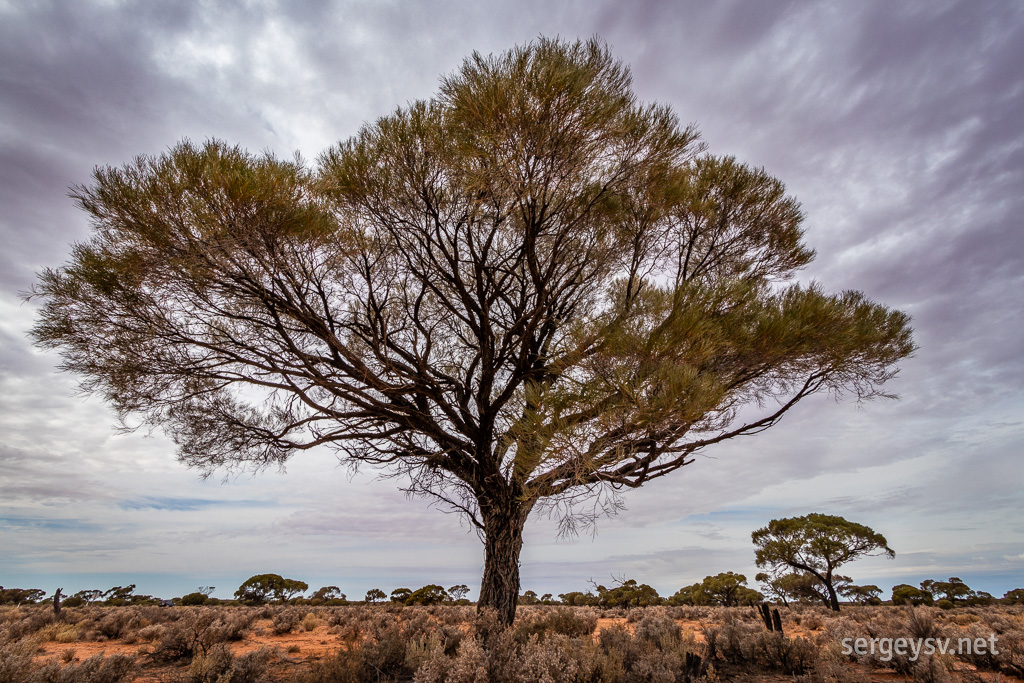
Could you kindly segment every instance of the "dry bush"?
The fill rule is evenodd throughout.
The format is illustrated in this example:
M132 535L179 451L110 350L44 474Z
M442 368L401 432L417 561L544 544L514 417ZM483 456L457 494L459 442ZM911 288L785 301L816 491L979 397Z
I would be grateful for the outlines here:
M316 661L311 662L310 666L303 679L304 683L359 683L365 680L362 676L364 665L362 644L357 642L348 647L340 648L332 654Z
M489 673L489 658L482 645L474 638L464 640L459 644L456 655L450 658L445 656L442 651L434 650L416 670L414 677L415 683L487 683L491 680Z
M273 622L273 632L277 635L282 635L291 632L300 622L303 616L302 611L296 608L285 608L274 613L272 618Z
M89 634L92 640L102 641L119 639L135 626L133 620L135 615L131 612L130 608L114 607L97 613L92 624L93 631Z
M82 633L80 629L75 624L59 623L52 623L38 630L37 634L40 639L45 642L69 643L78 641L81 637Z
M837 643L828 642L827 637L819 641L813 669L810 673L799 679L808 683L870 683L871 677L862 669L851 666L849 658L843 654Z
M135 659L121 654L108 657L98 654L76 665L70 663L63 666L57 662L51 661L35 667L32 663L32 653L38 645L38 640L24 641L25 647L15 653L0 651L0 683L119 683L130 680L135 672Z
M818 630L824 628L826 622L821 615L812 612L803 616L801 622L797 622L805 628L809 630Z
M157 661L175 661L192 658L200 654L207 655L215 644L241 640L253 620L254 612L234 612L210 608L180 608L178 621L161 625L162 629L158 643L151 656Z
M590 607L558 607L554 608L531 610L522 615L513 626L514 639L518 642L523 642L532 636L538 636L541 640L549 634L560 634L570 636L584 636L592 634L596 627L598 619L597 613Z
M313 632L321 622L317 615L311 612L303 617L300 623L301 627L304 632Z
M637 622L634 631L634 637L638 640L652 644L663 650L674 650L679 648L683 640L682 631L675 621L669 618L652 614L645 616Z
M926 655L911 665L911 672L912 680L916 683L951 683L960 679L951 673L949 664L941 657L937 655Z
M446 656L446 652L454 653L463 637L462 631L455 627L436 624L426 610L406 610L404 620L394 619L386 610L379 613L366 613L366 620L356 625L366 634L365 638L355 640L331 655L311 664L306 680L315 683L332 681L405 680L413 676L416 670L434 656Z
M139 629L135 634L137 640L143 642L156 642L160 640L166 630L165 624L152 624Z
M17 608L11 613L7 628L8 638L12 640L21 640L34 634L55 621L52 609L29 606Z
M263 683L270 680L267 671L269 663L275 654L273 648L263 647L235 657L224 644L217 644L206 653L195 656L189 666L188 679L189 683Z
M222 676L229 670L233 661L233 656L227 646L223 644L219 644L210 648L208 652L195 655L192 659L189 668L187 680L191 683L217 683Z
M27 680L32 669L33 656L39 647L38 641L31 639L24 640L12 640L0 646L0 683L22 683Z
M782 672L787 675L802 674L813 668L817 659L817 649L812 642L802 637L790 638L781 633L762 631L751 637L748 642L743 643L742 647L747 657L762 669Z

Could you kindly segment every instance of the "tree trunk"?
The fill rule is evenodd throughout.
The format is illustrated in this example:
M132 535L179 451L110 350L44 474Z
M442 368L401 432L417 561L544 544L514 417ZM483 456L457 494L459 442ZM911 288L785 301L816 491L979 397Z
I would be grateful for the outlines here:
M840 608L836 591L832 585L831 581L826 581L825 584L828 591L829 601L829 605L832 611L839 612Z
M522 532L526 517L526 513L517 508L512 510L502 510L482 511L485 530L485 561L484 570L478 603L478 612L488 609L495 610L499 623L507 627L513 623L520 589L519 560L523 542Z

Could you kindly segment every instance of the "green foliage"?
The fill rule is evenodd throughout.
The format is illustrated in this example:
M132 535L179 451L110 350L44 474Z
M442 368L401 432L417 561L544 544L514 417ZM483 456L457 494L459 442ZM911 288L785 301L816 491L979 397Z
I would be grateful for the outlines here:
M712 605L727 606L750 605L756 604L762 601L764 596L760 593L746 586L747 579L744 575L735 573L730 571L713 576L707 576L702 582L681 588L667 600L672 605L693 605L697 606Z
M570 591L564 594L559 594L559 598L562 604L569 606L597 606L600 602L599 597L589 592Z
M934 598L932 594L925 590L917 588L908 584L898 584L893 587L892 594L892 601L894 605L930 605L934 603Z
M205 604L209 597L200 592L192 592L181 597L180 604L184 606L196 606Z
M519 597L518 601L520 605L527 606L536 605L540 603L540 600L535 591L527 590L521 595Z
M374 588L367 591L364 600L368 603L374 603L379 602L384 600L388 597L381 589Z
M938 581L929 579L921 582L921 590L926 592L936 597L940 597L954 604L958 601L963 602L972 598L975 598L977 594L958 577L950 577L948 581Z
M323 586L308 597L311 604L316 605L326 604L331 605L340 605L347 604L347 596L336 586Z
M937 601L936 604L940 609L946 610L953 609L954 605L953 601L944 598Z
M965 603L968 606L984 606L992 604L995 600L994 596L987 592L983 591L974 591L966 598Z
M81 598L87 603L91 603L96 601L103 595L103 591L95 589L91 590L83 590L76 593L71 597Z
M853 584L849 584L841 587L837 587L837 592L841 595L859 604L880 604L880 598L882 591L878 586L872 585L857 586Z
M1002 598L1002 603L1008 605L1019 605L1024 604L1024 588L1018 588L1007 591Z
M42 600L46 593L46 591L39 589L24 589L14 588L6 589L0 586L0 604L9 605L21 605L34 604Z
M839 609L834 571L844 564L865 556L881 554L893 558L895 553L888 546L885 537L866 526L851 522L839 516L812 513L805 516L773 520L767 526L752 532L752 539L756 547L756 563L759 568L769 568L775 578L793 569L818 578L828 594L828 603L834 611Z
M308 585L300 580L286 579L276 574L264 574L262 575L254 575L245 581L234 594L237 599L249 604L261 604L272 598L279 603L283 603L308 589Z
M405 604L405 602L412 594L412 590L405 588L397 588L390 593L390 602Z
M619 585L609 589L599 585L596 589L598 596L598 605L609 607L641 607L661 604L662 600L656 590L647 584L639 584L633 579L623 580Z
M451 598L451 600L457 602L465 599L470 590L468 586L464 584L458 584L448 588L447 592Z
M413 592L404 600L404 604L409 605L427 605L436 604L449 601L450 597L442 586L432 584L420 588Z
M122 606L131 602L134 597L135 584L131 584L127 586L115 586L102 593L105 604L115 606Z

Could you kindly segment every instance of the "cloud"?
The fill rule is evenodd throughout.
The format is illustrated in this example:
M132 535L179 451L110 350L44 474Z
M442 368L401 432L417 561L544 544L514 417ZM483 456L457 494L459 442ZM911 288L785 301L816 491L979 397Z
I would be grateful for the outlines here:
M190 511L207 509L213 507L256 507L273 505L273 501L265 500L225 500L190 498L156 497L143 497L131 500L125 500L118 503L119 507L126 510L139 510L146 509L180 511Z

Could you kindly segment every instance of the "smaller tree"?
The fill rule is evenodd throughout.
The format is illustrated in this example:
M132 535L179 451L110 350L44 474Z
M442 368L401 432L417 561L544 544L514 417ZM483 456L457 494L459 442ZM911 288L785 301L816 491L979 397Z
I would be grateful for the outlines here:
M994 596L985 591L972 591L972 594L966 599L965 604L968 606L984 606L991 605L995 600Z
M571 606L595 606L599 604L599 597L590 592L585 593L578 591L572 591L564 594L559 594L559 598L564 605Z
M937 599L945 599L955 604L959 601L966 601L977 595L964 581L958 577L950 577L947 582L931 580L929 579L921 582L921 589L928 592Z
M759 568L768 568L771 574L778 575L793 569L813 575L824 587L828 594L828 603L833 611L839 611L839 603L834 580L835 570L847 563L861 557L880 554L894 557L894 551L888 547L886 539L866 526L850 522L842 517L813 513L807 516L773 520L767 526L752 532L752 539L756 547L756 563Z
M453 601L457 602L466 598L470 590L468 586L464 584L460 584L450 587L447 591Z
M519 605L530 606L539 604L540 600L535 591L531 590L526 590L523 594L519 596L518 603Z
M638 584L635 579L616 578L616 585L611 589L591 581L595 588L599 605L606 607L620 607L624 608L650 606L660 604L664 601L654 588L646 584Z
M407 605L430 605L449 601L450 597L442 586L433 584L422 587L411 593L403 602Z
M760 584L766 595L776 602L781 602L784 606L788 607L791 596L786 584L794 574L785 574L773 576L765 572L760 572L755 576L755 580Z
M1019 605L1024 604L1024 588L1017 588L1006 592L1001 600L1002 604L1011 605Z
M391 602L404 604L407 598L412 595L412 591L407 588L397 588L391 592L390 597Z
M712 603L724 606L733 606L757 603L762 596L745 585L748 579L743 575L729 571L715 576L707 576L702 582L702 590L707 593Z
M251 576L235 592L235 597L244 602L252 604L261 604L272 598L278 602L283 603L304 592L309 588L305 582L285 578L276 574L264 574Z
M934 597L929 591L917 588L908 584L898 584L893 587L892 594L892 601L894 605L909 605L913 606L922 605L932 605L934 601Z
M747 578L743 575L729 571L713 576L707 576L702 582L693 584L682 588L669 598L668 603L676 605L712 605L727 606L752 605L762 601L764 597L761 593L746 586Z
M341 592L340 588L336 586L324 586L319 589L309 596L312 604L317 605L321 605L326 603L333 604L344 604L347 600L347 596Z
M100 598L103 594L103 591L96 589L91 590L85 590L79 591L72 596L74 598L80 598L87 604L94 602Z
M842 587L837 587L837 593L858 604L881 604L880 596L882 591L878 586L872 585L859 586L852 584Z
M118 606L126 604L132 600L134 591L136 587L135 583L127 586L116 586L106 591L102 595L104 602L108 605Z
M0 604L9 604L18 606L37 603L46 595L46 591L41 589L25 589L15 588L5 589L0 585Z
M377 588L369 589L364 598L366 603L373 604L384 600L388 597L383 591Z
M196 591L182 596L179 603L184 606L197 606L205 604L209 598L208 596L199 591Z

